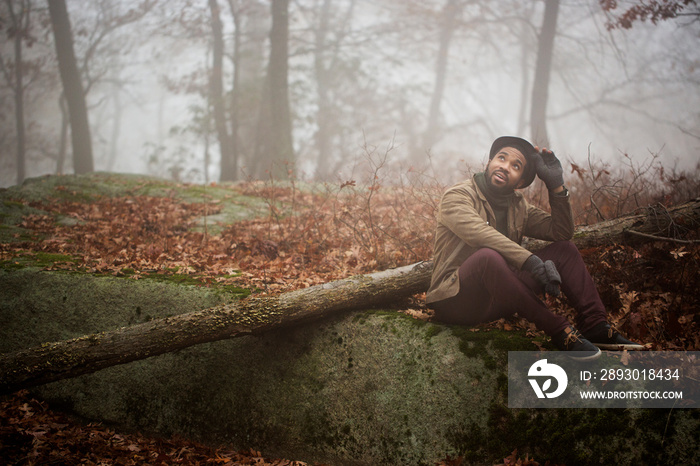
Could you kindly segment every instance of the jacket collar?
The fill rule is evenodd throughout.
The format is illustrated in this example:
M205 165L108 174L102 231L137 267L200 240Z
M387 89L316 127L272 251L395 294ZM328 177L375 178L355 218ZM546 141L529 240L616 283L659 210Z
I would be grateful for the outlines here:
M478 195L479 199L488 204L488 201L485 195L479 187L475 179L475 175L469 180L473 186L475 191ZM523 197L522 193L516 189L514 192L513 204Z

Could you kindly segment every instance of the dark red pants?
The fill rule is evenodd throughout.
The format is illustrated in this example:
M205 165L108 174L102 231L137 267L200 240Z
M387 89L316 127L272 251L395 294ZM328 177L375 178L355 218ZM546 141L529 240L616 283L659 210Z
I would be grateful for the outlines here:
M508 265L503 257L492 249L484 248L479 250L467 259L459 268L460 292L454 297L431 304L435 311L434 320L448 324L471 325L491 321L510 316L516 313L534 324L549 335L553 335L567 327L569 323L565 317L553 313L539 297L543 291L543 287L536 282L529 273L518 270ZM575 326L579 331L584 332L596 325L607 320L607 314L593 281L576 246L568 240L552 243L536 253L543 261L552 260L560 274L562 279L561 289L577 313Z

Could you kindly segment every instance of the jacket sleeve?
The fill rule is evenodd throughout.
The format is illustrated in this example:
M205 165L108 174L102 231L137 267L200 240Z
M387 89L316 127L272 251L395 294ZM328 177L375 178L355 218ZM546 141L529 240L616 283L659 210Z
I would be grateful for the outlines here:
M569 240L573 238L574 230L573 214L568 195L562 196L554 194L550 194L549 198L551 214L529 204L528 209L527 220L523 230L524 235L534 238L549 241L558 241Z
M499 232L486 221L478 212L476 208L476 202L478 202L468 190L460 187L456 187L447 191L441 201L438 220L470 247L474 249L487 248L493 249L504 257L508 263L519 269L525 261L532 253Z

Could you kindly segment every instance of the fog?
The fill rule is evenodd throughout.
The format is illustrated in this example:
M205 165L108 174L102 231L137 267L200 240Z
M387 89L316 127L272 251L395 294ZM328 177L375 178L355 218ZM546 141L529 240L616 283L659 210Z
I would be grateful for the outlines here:
M345 180L355 176L368 158L388 152L389 164L399 170L426 170L446 184L457 180L471 168L481 168L493 138L507 134L531 138L535 132L529 120L544 2L440 0L430 1L298 0L289 4L288 67L289 98L296 176L303 179ZM67 0L75 49L86 94L95 170L145 174L197 183L220 181L221 155L209 98L213 53L210 4L206 1ZM610 16L594 0L560 0L546 110L548 145L565 161L585 165L589 159L614 166L653 160L671 170L697 172L700 149L700 26L697 14L659 22L636 22L631 29L607 29ZM269 1L218 1L224 36L224 97L229 124L235 118L239 157L236 179L261 177L254 167L260 139L267 137L259 118L270 48L269 33L272 22ZM62 171L59 167L62 115L58 104L62 89L45 2L11 0L15 12L27 7L31 18L22 45L26 177L72 172L70 137ZM0 7L2 42L0 142L0 187L18 183L16 41L8 4ZM439 45L447 40L446 28L451 28L438 115L431 123L430 110L437 89ZM234 57L238 68L238 91L233 112Z

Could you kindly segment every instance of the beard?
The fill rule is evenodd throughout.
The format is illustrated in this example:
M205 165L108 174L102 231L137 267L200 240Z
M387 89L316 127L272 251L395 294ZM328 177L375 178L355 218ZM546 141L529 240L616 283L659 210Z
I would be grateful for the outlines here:
M512 194L515 188L510 183L510 179L505 171L499 170L498 169L491 171L487 165L485 175L487 188L494 194L499 195L505 195ZM499 173L503 178L505 182L502 184L498 184L494 183L494 174Z

